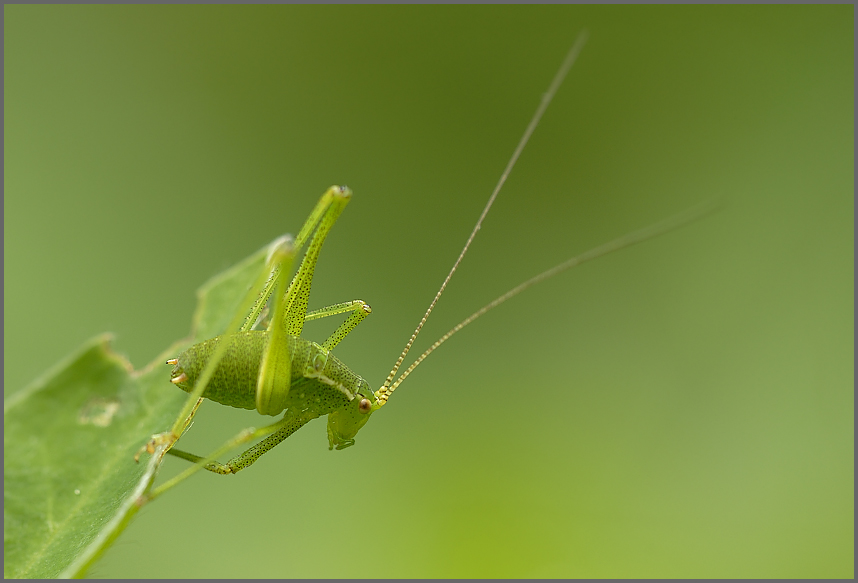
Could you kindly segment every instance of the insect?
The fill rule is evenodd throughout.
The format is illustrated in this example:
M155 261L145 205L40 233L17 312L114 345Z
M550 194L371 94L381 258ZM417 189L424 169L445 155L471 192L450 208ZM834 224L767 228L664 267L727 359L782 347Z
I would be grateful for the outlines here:
M172 366L171 381L190 395L171 430L154 436L141 450L153 454L157 449L192 462L193 466L148 494L150 500L203 468L219 474L234 474L246 468L311 420L326 415L329 449L343 449L355 444L355 436L421 362L455 333L485 313L533 285L581 263L669 231L705 215L716 207L709 202L583 253L525 281L472 314L436 341L397 377L408 352L465 254L528 140L587 40L583 31L573 45L548 88L455 263L380 388L373 392L368 382L339 360L331 351L372 312L368 303L358 299L307 312L314 270L326 237L353 195L346 186L332 186L322 196L296 236L280 238L271 245L267 262L227 329L221 335L193 346L166 363ZM255 410L264 415L283 415L279 420L260 429L246 429L205 458L173 447L187 428L204 397L234 407ZM345 321L321 344L300 337L306 321L347 314ZM228 450L257 439L261 440L223 464L215 460ZM287 277L304 246L306 250L296 272L287 285ZM267 317L264 329L257 329Z

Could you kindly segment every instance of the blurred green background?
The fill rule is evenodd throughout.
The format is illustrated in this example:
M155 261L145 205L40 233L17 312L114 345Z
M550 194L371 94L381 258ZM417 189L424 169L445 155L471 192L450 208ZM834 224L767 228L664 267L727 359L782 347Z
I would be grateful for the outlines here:
M345 182L356 194L322 253L310 307L359 298L372 303L374 313L336 351L340 358L378 387L457 254L554 72L582 27L592 35L415 348L421 349L470 312L529 276L602 242L715 196L727 201L725 210L702 222L564 274L513 300L452 339L410 378L346 451L328 453L323 420L314 422L237 477L200 475L144 510L90 574L105 577L853 577L853 138L853 6L706 7L6 6L5 15L4 388L9 396L99 331L115 331L117 348L141 368L168 344L188 333L198 285L286 231L295 233L325 187ZM241 427L260 423L258 414L206 403L183 444L201 454ZM306 336L321 341L335 322L307 327ZM168 459L164 473L176 472L184 461Z

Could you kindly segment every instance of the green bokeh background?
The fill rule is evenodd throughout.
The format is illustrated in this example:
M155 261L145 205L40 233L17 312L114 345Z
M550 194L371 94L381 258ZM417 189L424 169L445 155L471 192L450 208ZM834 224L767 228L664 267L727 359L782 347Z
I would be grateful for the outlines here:
M172 341L188 333L196 288L212 275L300 224L326 186L346 182L356 195L328 241L318 267L311 308L361 297L374 312L337 350L336 354L377 387L457 254L564 53L585 26L592 35L421 338L420 349L479 306L522 280L578 252L707 199L724 197L725 210L693 226L581 267L527 292L459 334L417 371L345 452L327 452L323 421L315 421L238 477L200 475L145 509L91 573L103 577L388 577L392 576L597 577L853 577L853 138L853 6L707 7L5 6L4 386L8 396L97 332L115 331L117 348L140 368ZM260 416L206 403L184 444L201 453ZM309 325L306 336L321 340L334 324ZM183 462L169 459L164 474L176 472Z

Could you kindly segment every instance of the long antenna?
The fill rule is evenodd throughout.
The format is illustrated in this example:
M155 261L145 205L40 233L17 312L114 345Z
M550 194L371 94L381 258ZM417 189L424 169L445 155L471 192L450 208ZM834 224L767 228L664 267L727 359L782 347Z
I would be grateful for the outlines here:
M482 315L520 293L526 289L559 273L593 259L682 227L717 210L720 206L719 201L709 201L688 209L680 213L639 230L628 234L585 252L553 267L531 278L500 296L469 316L446 333L421 354L390 387L388 394L393 392L412 371L431 353L453 335Z
M588 32L584 29L579 35L553 79L510 159L461 252L428 308L380 389L376 393L378 400L378 407L384 405L394 389L391 385L401 365L415 340L467 251L510 173L548 106L571 68L576 60L588 37Z

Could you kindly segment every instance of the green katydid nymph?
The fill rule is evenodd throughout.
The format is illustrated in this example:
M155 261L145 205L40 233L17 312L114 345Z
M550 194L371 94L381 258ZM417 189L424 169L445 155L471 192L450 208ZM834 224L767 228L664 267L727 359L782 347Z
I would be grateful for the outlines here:
M233 474L245 468L312 419L326 415L329 448L343 449L354 444L357 433L419 364L451 336L483 314L531 286L573 266L677 228L709 213L716 205L706 203L585 252L527 280L472 314L436 341L397 377L409 350L470 245L519 156L586 41L586 33L581 33L562 63L524 133L461 252L381 387L373 392L369 383L332 354L335 347L372 312L369 305L361 299L307 312L308 301L316 263L328 233L353 195L346 186L333 186L324 193L295 238L283 237L271 244L267 263L229 327L219 336L192 346L167 363L173 366L170 381L191 395L171 430L154 436L144 449L150 453L159 450L194 463L186 471L153 491L147 498L153 498L202 468L221 474ZM284 415L277 422L261 428L245 430L206 458L173 448L189 424L204 397L237 408L252 409L266 415ZM349 316L321 345L301 337L305 321L344 314ZM233 447L259 438L263 439L223 464L215 459ZM285 283L294 262L305 245L307 249L291 282ZM266 319L265 329L253 329Z

